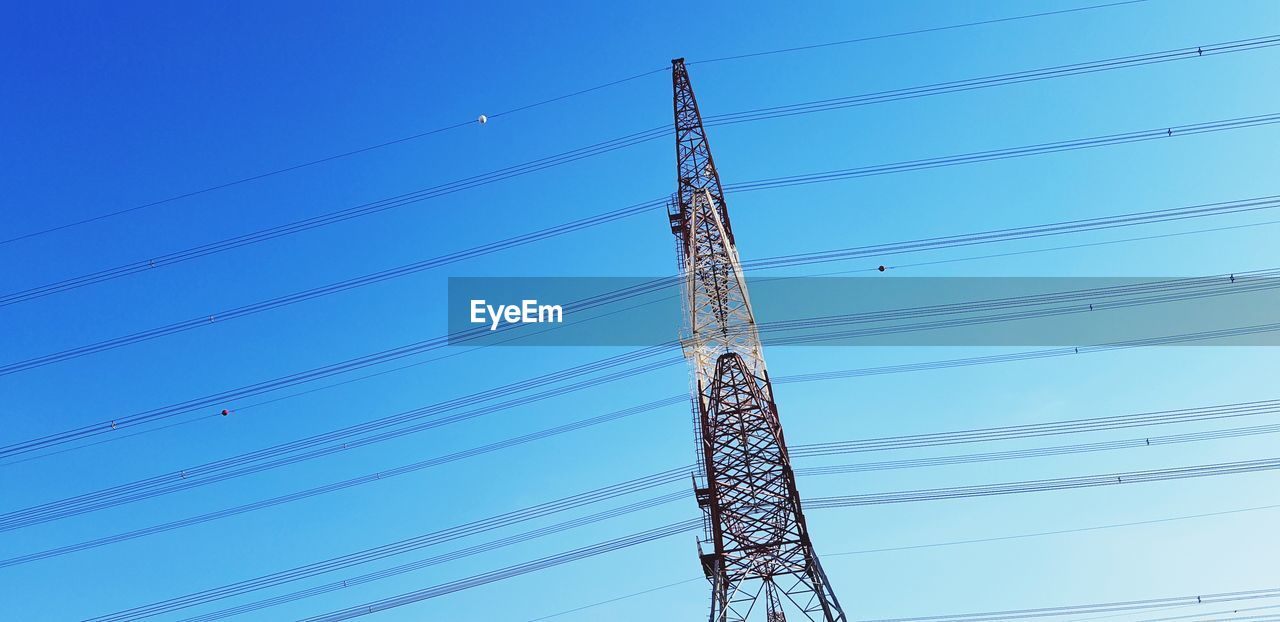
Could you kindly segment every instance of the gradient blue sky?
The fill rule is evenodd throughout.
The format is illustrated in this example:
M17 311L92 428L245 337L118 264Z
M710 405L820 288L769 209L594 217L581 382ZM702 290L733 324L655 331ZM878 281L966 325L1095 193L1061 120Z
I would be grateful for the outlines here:
M0 197L1 239L492 113L666 65L673 56L701 59L1085 5L1081 2L914 2L692 4L186 3L10 3L0 19ZM1179 482L811 512L810 524L828 573L852 619L867 619L1277 587L1276 510L1061 536L859 555L840 552L1144 520L1279 503L1280 474L1264 473ZM0 619L75 620L315 561L687 463L693 456L687 409L680 405L502 452L265 510L0 571ZM666 275L676 269L664 215L649 213L516 250L0 379L0 446L440 335L448 275ZM662 196L673 190L673 149L664 139L493 185L0 310L0 364L219 311ZM743 259L1277 194L1280 128L1270 127L730 196L730 208ZM711 129L715 159L726 183L1275 112L1279 51L1271 49ZM489 122L0 247L0 291L10 292L390 196L670 122L669 75L657 74ZM777 387L778 402L792 444L1016 424L1273 398L1278 355L1264 348L1167 348ZM1280 29L1279 3L1156 0L1126 6L691 67L703 113L712 114L1274 34ZM5 511L163 473L600 358L617 350L491 348L217 418L0 468L0 507ZM384 469L670 395L688 388L685 368L673 368L334 457L0 535L0 558L38 551ZM525 620L700 575L692 536L673 538L379 614L377 620ZM900 276L1188 276L1280 266L1275 224L1147 241L902 269ZM806 479L801 494L821 496L1090 474L1276 456L1274 436L1129 451ZM252 614L242 619L291 620L434 584L696 515L692 499L529 543ZM774 348L766 353L774 375L980 355L981 349ZM1275 220L1259 214L841 264L846 270ZM707 586L695 581L556 620L698 619L706 614ZM257 594L277 594L486 540L483 536ZM1054 444L1021 442L837 458L845 462ZM1069 437L1068 443L1143 435L1133 432ZM250 600L244 597L188 610L191 614Z

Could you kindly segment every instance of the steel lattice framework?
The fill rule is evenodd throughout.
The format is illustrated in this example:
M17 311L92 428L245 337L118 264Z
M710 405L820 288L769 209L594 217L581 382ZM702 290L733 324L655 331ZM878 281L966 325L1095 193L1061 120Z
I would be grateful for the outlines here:
M820 566L808 533L731 228L721 186L683 59L674 59L673 80L678 188L667 208L671 230L677 236L679 264L683 272L686 319L682 341L691 369L691 381L702 477L695 476L695 495L704 513L707 538L699 544L702 567L712 587L711 622L766 621L803 620L841 622L847 620Z

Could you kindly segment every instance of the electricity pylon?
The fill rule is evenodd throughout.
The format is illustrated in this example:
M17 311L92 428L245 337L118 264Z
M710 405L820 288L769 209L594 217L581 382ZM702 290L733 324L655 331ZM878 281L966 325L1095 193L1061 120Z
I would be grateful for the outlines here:
M722 189L683 59L674 59L673 80L678 188L667 208L671 230L677 236L686 319L681 341L690 366L699 465L704 474L694 478L695 495L705 517L706 539L698 542L702 566L712 588L711 622L766 621L804 620L839 622L847 621L815 554L806 525L731 228Z

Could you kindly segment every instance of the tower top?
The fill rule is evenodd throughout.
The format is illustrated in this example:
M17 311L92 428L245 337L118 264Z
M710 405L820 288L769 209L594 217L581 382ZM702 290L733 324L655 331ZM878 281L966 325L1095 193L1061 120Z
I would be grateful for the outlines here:
M673 231L678 237L685 238L695 195L704 190L710 191L728 242L733 244L733 233L721 183L714 162L697 102L683 58L675 58L672 73L677 176L676 193L669 209L669 223Z

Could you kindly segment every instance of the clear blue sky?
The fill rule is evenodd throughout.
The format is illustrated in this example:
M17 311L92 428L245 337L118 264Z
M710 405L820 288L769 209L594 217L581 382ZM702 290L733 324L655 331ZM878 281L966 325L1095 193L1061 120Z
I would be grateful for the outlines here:
M7 238L462 121L665 66L676 55L695 60L1079 6L1087 2L875 2L806 5L714 4L160 3L32 3L7 6L0 22L0 238ZM1280 503L1280 475L1273 472L1175 482L809 512L814 538L845 609L856 620L1278 587L1275 510L1047 537L859 555L835 553L1146 520ZM688 463L693 449L686 406L679 405L504 451L267 509L0 571L0 619L77 620L359 550ZM128 347L0 377L1 446L441 335L446 277L453 275L667 275L676 268L664 215L652 212L541 243ZM662 196L674 190L673 149L664 139L391 211L0 309L0 364L21 360L259 301ZM745 259L1280 194L1280 126L1253 129L729 196L740 253ZM1278 112L1280 49L1270 49L715 128L711 145L726 183ZM671 122L669 78L661 72L582 96L352 157L0 247L0 291L8 293L457 179ZM792 444L1018 424L1273 398L1278 354L1267 348L1164 348L777 387L779 407ZM692 80L706 115L1275 34L1280 28L1280 3L1155 0L1145 3L692 67ZM594 360L621 350L490 348L220 417L0 468L0 510L9 511L183 468ZM0 534L0 558L40 551L382 470L686 391L686 369L677 366L524 407L258 475ZM526 620L700 575L692 536L679 536L371 616L378 620ZM1280 266L1276 224L1146 241L901 269L901 276L1191 276ZM1068 476L1275 457L1275 435L1127 451L804 479L801 494L823 496ZM690 499L505 549L246 615L253 620L293 620L447 581L696 515ZM766 353L775 376L988 354L981 348L774 348ZM1276 220L1256 214L826 266L815 271L951 258ZM697 581L557 618L567 621L704 617L708 587ZM567 514L179 613L194 614L374 570L566 518ZM847 462L1041 446L1057 440L1026 441L835 458ZM1062 443L1142 436L1142 431L1067 437ZM1226 427L1163 426L1157 434ZM205 409L240 408L265 397Z

